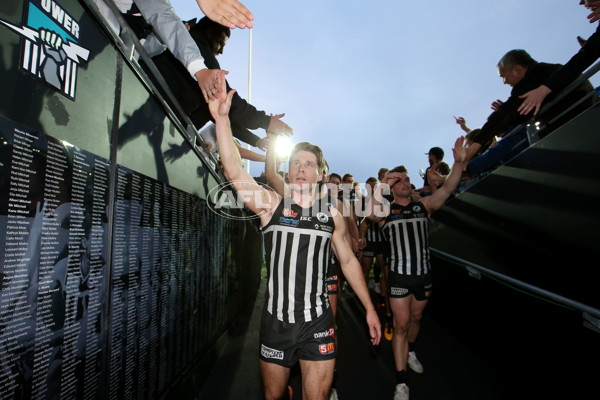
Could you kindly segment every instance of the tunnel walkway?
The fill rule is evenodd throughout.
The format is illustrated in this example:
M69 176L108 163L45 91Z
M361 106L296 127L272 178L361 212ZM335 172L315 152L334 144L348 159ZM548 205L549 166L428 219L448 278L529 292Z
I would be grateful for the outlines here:
M411 400L453 399L497 399L512 398L501 396L503 386L496 375L464 347L426 312L422 324L421 334L417 344L418 355L424 366L425 372L421 375L410 372ZM392 399L395 383L394 367L390 343L383 338L379 346L373 347L369 344L364 315L364 311L354 294L345 290L341 297L336 319L338 330L338 356L336 364L336 386L340 400L379 399ZM229 334L229 342L199 395L199 399L228 399L245 400L262 399L262 393L257 350L259 324L264 290L264 279L251 314L239 320ZM294 399L301 399L299 368L293 368L290 383L294 391ZM384 317L383 310L378 310L382 322ZM372 297L375 301L375 292L371 290Z

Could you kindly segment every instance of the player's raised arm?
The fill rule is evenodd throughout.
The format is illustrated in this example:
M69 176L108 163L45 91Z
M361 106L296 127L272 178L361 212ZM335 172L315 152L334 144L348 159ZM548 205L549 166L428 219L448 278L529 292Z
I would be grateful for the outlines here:
M226 177L233 185L246 206L255 213L259 215L265 215L265 211L271 212L278 203L280 198L276 194L261 187L256 182L251 175L244 170L238 148L233 140L230 122L228 114L231 106L231 101L235 90L231 90L228 94L226 91L224 76L221 76L222 80L222 89L218 96L214 99L209 101L209 109L215 121L217 142L220 156L224 169Z

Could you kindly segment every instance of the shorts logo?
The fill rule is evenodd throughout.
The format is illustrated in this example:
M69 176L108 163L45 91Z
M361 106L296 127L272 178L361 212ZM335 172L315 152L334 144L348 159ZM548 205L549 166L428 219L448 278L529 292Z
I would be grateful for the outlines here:
M391 287L390 290L390 294L393 295L404 295L408 293L408 289L404 288Z
M314 338L318 338L329 337L329 336L333 337L335 336L335 332L334 328L330 328L329 330L323 332L319 332L314 334Z
M338 290L338 285L336 284L328 284L327 287L327 291L329 292L333 291Z
M266 346L261 344L261 355L266 358L269 358L283 360L284 356L284 352L278 350L272 349Z
M321 354L325 355L333 353L335 350L335 343L330 343L326 344L323 344L319 345L319 350L321 353Z
M15 25L7 21L0 19L0 23L22 37L22 57L20 61L20 68L28 73L54 87L66 96L73 100L75 99L76 83L78 66L89 59L89 50L78 45L80 30L79 22L75 19L54 0L33 0L25 4L26 24Z

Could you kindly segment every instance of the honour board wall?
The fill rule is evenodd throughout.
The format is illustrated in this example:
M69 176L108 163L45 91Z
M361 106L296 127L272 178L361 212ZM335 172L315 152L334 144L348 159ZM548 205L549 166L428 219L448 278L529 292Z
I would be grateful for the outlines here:
M76 0L54 1L80 23L80 44L90 50L89 59L78 67L76 89L67 96L21 68L23 37L0 25L0 42L4 63L0 63L2 93L0 106L0 399L49 399L68 398L91 399L147 399L164 397L198 365L246 304L251 304L260 280L260 238L251 222L215 215L206 201L208 192L218 184L206 160L194 153L177 127L100 28L87 8ZM28 5L42 7L45 2L8 0L0 5L0 18L18 27L27 25Z

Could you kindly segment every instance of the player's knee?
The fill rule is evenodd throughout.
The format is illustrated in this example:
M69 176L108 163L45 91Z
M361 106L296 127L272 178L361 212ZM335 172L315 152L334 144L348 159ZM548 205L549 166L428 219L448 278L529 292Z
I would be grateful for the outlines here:
M272 387L265 387L264 391L265 399L266 400L286 400L290 397L289 396L285 391L278 387L277 388L270 386Z
M394 331L400 334L404 334L407 333L409 325L409 320L404 318L394 318Z
M410 319L412 324L413 323L420 323L421 319L422 319L423 313L421 312L415 312L417 313L412 313Z

